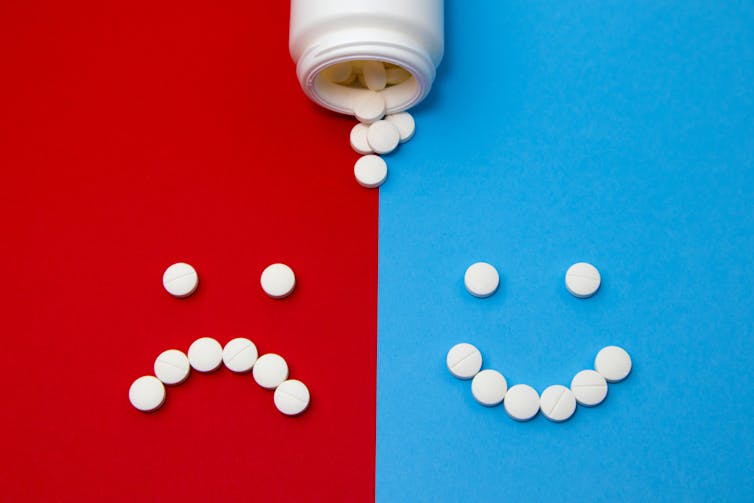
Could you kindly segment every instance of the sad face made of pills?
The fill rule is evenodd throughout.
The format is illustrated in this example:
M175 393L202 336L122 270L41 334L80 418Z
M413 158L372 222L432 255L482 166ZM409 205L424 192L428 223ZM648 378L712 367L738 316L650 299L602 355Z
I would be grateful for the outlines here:
M187 380L192 370L199 375L214 372L223 365L230 371L237 374L251 373L254 381L262 388L273 391L273 404L284 416L296 416L303 413L309 406L310 394L308 387L301 381L289 378L288 364L282 356L274 353L259 355L256 345L247 338L237 337L223 345L212 337L200 337L191 344L186 353L178 349L168 349L159 354L154 363L154 375L141 376L134 381L129 389L129 400L136 409L143 412L154 412L165 403L167 392L166 386L176 386ZM190 296L198 289L199 278L196 269L183 261L167 267L163 275L163 287L171 296L182 299ZM260 287L271 299L282 299L292 294L296 285L296 279L293 271L287 264L275 263L266 267L260 276Z

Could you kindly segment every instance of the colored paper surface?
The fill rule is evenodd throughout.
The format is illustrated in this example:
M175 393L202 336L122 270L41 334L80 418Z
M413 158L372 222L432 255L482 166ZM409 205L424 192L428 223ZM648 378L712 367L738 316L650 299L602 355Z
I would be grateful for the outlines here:
M746 405L752 398L754 299L754 6L744 2L564 2L446 3L446 53L430 99L415 110L417 136L388 159L391 177L380 193L379 318L376 496L382 501L750 501L754 495L751 473L754 462L754 427ZM445 367L445 354L457 342L474 343L482 352L485 367L501 371L511 385L525 382L541 392L550 384L567 384L578 371L592 367L597 350L612 343L624 347L633 358L633 371L625 381L610 385L606 401L594 408L579 407L571 420L557 425L540 416L521 424L508 418L502 406L487 409L473 401L469 382L456 380ZM563 287L565 269L579 261L591 262L602 272L602 289L591 299L575 299ZM502 277L499 292L487 299L472 298L463 288L464 269L479 260L493 263Z
M354 184L352 165L357 156L347 145L351 121L320 110L301 93L287 48L288 3L126 2L4 2L0 2L0 147L2 232L3 404L0 408L0 501L300 501L313 500L370 501L373 497L376 339L377 195ZM165 406L150 415L136 411L128 401L129 385L139 376L150 373L157 354L172 347L186 351L193 339L212 336L223 344L240 335L252 339L261 354L275 352L287 359L291 377L305 382L313 396L308 412L288 419L274 408L272 392L257 386L250 374L236 375L224 368L205 376L194 371L185 384L168 388ZM187 261L199 271L199 289L182 301L169 296L160 283L164 269L176 261ZM263 293L258 280L263 269L275 261L289 264L297 275L297 288L289 298L274 301Z

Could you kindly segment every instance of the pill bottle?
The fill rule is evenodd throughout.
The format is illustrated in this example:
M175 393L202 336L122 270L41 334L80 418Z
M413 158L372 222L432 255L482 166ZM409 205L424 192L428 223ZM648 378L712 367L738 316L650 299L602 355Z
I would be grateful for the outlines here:
M305 93L314 101L324 107L337 112L352 115L354 102L365 92L372 92L354 83L334 81L327 76L340 66L354 66L358 73L358 65L366 61L381 61L388 68L404 69L405 80L378 91L385 98L386 113L396 113L412 107L426 97L430 90L443 54L443 0L291 0L289 50L296 65L298 79Z

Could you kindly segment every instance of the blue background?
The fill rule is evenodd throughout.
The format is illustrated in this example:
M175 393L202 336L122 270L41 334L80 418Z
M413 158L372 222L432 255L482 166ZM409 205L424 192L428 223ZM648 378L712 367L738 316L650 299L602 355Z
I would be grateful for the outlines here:
M754 347L754 2L674 1L446 2L446 54L430 98L415 110L417 136L388 158L390 175L380 194L378 399L376 492L378 501L737 501L754 500L754 409ZM473 342L483 353L484 367L500 370L511 384L528 383L541 392L548 384L567 384L577 371L591 366L598 349L616 343L630 352L635 368L627 380L610 386L607 401L592 410L579 407L571 421L555 425L540 415L526 424L509 420L502 406L487 409L473 402L468 381L455 380L445 368L445 354L454 343ZM570 296L563 287L564 270L577 260L595 263L604 277L597 296L583 301ZM501 289L490 299L474 299L464 291L462 279L466 267L479 259L493 263L502 275Z

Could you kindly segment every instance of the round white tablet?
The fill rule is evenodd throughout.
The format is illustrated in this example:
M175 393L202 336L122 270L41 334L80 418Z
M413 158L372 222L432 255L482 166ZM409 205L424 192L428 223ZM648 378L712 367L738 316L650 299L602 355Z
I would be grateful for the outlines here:
M168 267L165 271L162 279L164 288L174 297L181 298L189 296L195 291L198 285L198 276L195 269L187 263L179 262Z
M491 296L497 289L499 285L499 275L495 267L488 263L484 262L477 262L468 267L464 276L464 283L467 290L470 294L476 297L483 298Z
M190 369L189 361L186 355L181 351L174 349L170 349L161 353L154 362L154 372L156 377L164 384L173 385L181 383L188 377Z
M374 152L378 154L387 154L393 151L398 145L400 141L400 133L398 129L392 122L384 120L380 120L369 125L367 133L367 140L369 145Z
M505 396L507 389L507 382L503 375L495 370L487 369L481 371L474 376L471 386L471 390L474 397L480 404L487 406L495 406L502 402Z
M287 379L288 375L288 366L284 359L279 355L272 353L268 353L258 358L252 369L253 376L258 385L267 389L274 389Z
M518 421L526 421L532 418L538 413L540 405L539 397L536 391L531 386L524 384L518 384L513 386L507 391L504 401L504 407L508 415L512 418Z
M595 370L605 378L609 382L617 382L626 378L630 372L632 367L632 362L630 356L623 348L616 346L608 346L599 351L595 359Z
M165 387L161 381L153 376L142 376L133 382L129 390L129 399L132 405L137 409L144 412L149 412L157 409L164 403L166 395Z
M402 113L392 114L385 117L386 120L394 124L398 129L400 136L400 143L403 143L411 139L415 133L415 122L413 116L407 112L400 112Z
M366 89L367 87L366 81L365 81L363 73L360 70L356 75L356 82L358 82L359 86L360 87Z
M353 111L356 118L363 123L370 124L384 117L386 104L383 96L379 93L365 90L355 99L353 106Z
M354 151L363 155L371 154L373 152L367 140L367 133L370 126L362 123L357 123L352 129L350 133L350 143Z
M344 83L349 81L353 75L353 69L350 62L343 62L332 65L324 70L325 76L331 81L337 83Z
M403 68L396 67L386 68L386 84L393 85L401 83L410 78L411 74Z
M479 372L482 366L482 356L479 350L474 346L468 343L460 343L453 346L449 351L446 358L446 364L450 372L456 377L460 379L471 379Z
M358 183L365 188L377 188L383 184L387 177L387 164L381 157L374 155L365 155L357 160L354 166L354 175Z
M566 387L561 385L551 385L544 390L540 399L540 409L545 417L550 420L556 422L561 422L567 420L574 414L576 407L576 402L575 397L572 391Z
M571 389L577 402L584 406L596 406L604 400L608 391L608 387L605 378L597 372L592 370L583 370L575 375L571 383Z
M220 365L222 361L222 347L218 341L209 337L204 337L196 340L190 345L188 352L188 359L191 367L200 372L211 372L217 369Z
M386 87L387 81L386 71L383 63L379 61L368 60L363 63L362 70L366 87L373 91L380 91Z
M286 415L293 416L300 414L305 411L309 404L310 400L310 394L308 389L305 384L297 380L286 380L279 385L275 390L274 395L274 402L277 409L282 413Z
M250 371L256 362L258 355L257 348L253 342L246 338L234 338L225 345L222 354L222 359L226 367L233 372L242 373Z
M599 288L601 283L601 276L599 272L593 265L583 262L571 265L565 274L565 284L568 291L577 298L588 298L595 294Z
M262 288L269 296L275 299L280 299L286 297L292 293L296 284L295 275L292 269L287 265L280 263L274 263L263 270L260 281Z

